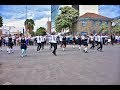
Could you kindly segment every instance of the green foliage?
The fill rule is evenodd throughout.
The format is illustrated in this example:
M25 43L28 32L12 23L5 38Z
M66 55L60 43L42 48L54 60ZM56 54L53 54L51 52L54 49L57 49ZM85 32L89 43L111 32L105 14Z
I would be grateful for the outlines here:
M41 27L37 29L36 34L37 35L45 35L46 34L45 29L44 27Z
M56 17L55 20L55 28L57 32L61 32L61 30L66 28L69 27L70 29L74 21L76 21L79 15L79 12L73 8L68 6L64 6L66 7L61 7L60 10L61 10L61 14Z
M30 32L31 36L35 36L35 32L33 31Z
M106 23L102 23L102 25L100 29L100 33L104 33L108 32L108 26L107 28Z
M26 21L24 23L25 27L26 26L28 27L25 29L29 29L29 33L31 33L34 28L35 25L34 20L30 19L26 19Z
M117 19L115 26L113 26L113 31L112 29L113 33L120 33L120 18L118 21Z
M0 17L0 27L4 26L3 25L3 20L1 16Z

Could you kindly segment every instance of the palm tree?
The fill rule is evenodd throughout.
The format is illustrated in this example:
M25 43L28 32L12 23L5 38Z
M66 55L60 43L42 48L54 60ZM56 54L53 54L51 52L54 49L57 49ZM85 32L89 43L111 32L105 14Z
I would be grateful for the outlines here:
M24 23L26 30L29 30L30 35L31 34L33 30L35 25L34 20L30 19L26 19L26 21Z

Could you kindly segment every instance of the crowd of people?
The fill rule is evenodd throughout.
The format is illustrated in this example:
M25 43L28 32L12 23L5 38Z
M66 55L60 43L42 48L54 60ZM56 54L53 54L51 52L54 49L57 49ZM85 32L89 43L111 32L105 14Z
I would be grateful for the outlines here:
M73 50L77 44L78 48L78 49L86 53L88 53L88 47L90 44L90 49L95 49L96 46L97 48L97 50L101 52L102 52L103 46L103 45L107 45L111 43L111 45L114 45L114 43L119 44L120 44L120 35L111 34L113 35L96 34L94 35L95 34L86 35L88 34L80 35L81 34L75 35L68 35L64 34L58 35L54 32L50 34L47 33L47 35L40 35L33 37L35 38L30 38L26 37L23 35L22 35L19 37L8 35L10 36L4 37L4 38L0 36L0 48L2 52L2 46L7 46L7 51L9 54L14 52L13 50L13 46L20 46L22 55L21 55L22 57L26 56L26 54L27 46L32 45L37 45L36 48L36 49L39 53L41 49L43 50L45 45L50 45L50 49L51 51L52 47L54 48L52 53L56 56L57 56L56 52L57 48L57 45L61 45L60 46L64 52L67 45L72 45Z

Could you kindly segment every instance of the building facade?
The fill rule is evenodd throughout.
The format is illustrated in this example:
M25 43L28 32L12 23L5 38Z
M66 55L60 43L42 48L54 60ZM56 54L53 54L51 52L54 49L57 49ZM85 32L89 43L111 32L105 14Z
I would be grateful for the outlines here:
M47 21L47 32L50 33L51 33L51 21Z
M85 32L89 34L94 33L94 34L99 32L103 23L105 23L108 28L108 30L111 30L112 25L111 20L113 19L104 16L98 15L100 14L91 13L87 13L79 17L78 21L75 23L74 24L72 30L72 32L73 30L75 34L78 34L82 32Z
M51 31L55 31L55 19L56 17L59 13L59 9L60 5L51 5Z

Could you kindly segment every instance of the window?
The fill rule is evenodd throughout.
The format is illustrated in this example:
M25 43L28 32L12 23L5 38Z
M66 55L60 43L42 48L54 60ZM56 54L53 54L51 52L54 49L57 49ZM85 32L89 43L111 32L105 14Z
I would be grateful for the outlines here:
M109 22L107 20L106 25L108 27Z
M87 25L87 21L82 21L82 26L86 26Z
M92 21L92 26L95 27L96 26L96 22L94 21Z
M102 21L100 21L99 24L100 27L102 25Z

